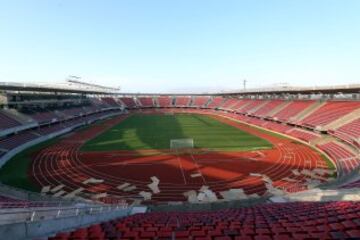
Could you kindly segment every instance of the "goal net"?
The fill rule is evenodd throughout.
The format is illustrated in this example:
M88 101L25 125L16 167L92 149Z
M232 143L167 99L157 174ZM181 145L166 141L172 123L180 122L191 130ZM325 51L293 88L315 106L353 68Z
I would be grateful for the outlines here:
M193 139L171 139L170 142L170 149L185 149L194 148L194 143Z

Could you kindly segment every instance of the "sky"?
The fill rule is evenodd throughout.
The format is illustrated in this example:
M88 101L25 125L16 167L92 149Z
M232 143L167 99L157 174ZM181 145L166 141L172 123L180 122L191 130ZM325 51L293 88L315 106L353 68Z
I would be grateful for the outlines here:
M178 0L0 0L0 82L14 82L49 83L62 82L70 75L80 76L83 81L115 87L120 86L123 92L162 92L224 90L243 89L243 79L247 79L247 88L275 86L286 84L297 86L315 86L360 83L360 0Z

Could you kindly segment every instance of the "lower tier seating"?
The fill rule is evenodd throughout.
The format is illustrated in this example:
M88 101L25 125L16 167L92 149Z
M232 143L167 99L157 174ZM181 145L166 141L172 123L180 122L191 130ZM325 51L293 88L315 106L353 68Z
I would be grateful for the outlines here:
M317 127L315 126L324 126L336 120L355 110L360 109L360 102L354 101L353 102L349 101L328 101L327 103L320 108L315 111L301 121L301 124Z
M33 132L24 132L22 133L16 134L9 137L5 139L0 140L0 148L3 149L10 150L21 145L26 143L37 138L38 137L37 135L32 133Z
M352 144L355 142L360 142L360 118L359 118L335 130L331 131L329 131L330 133L331 134L351 144Z
M288 135L295 137L308 142L314 139L321 137L321 135L308 131L297 129L293 129L293 130L288 132Z
M354 188L360 188L360 178L359 180L348 183L342 186L341 188L345 188L349 189Z
M137 214L120 219L93 225L89 227L80 229L67 233L60 233L49 240L86 239L95 239L99 240L108 239L127 239L131 240L140 239L183 239L206 240L228 240L247 239L251 240L282 239L333 239L360 238L360 202L296 202L294 203L274 203L249 208L231 209L209 212L187 212L153 213Z
M325 152L334 160L335 160L337 165L340 169L337 169L340 171L346 174L350 172L359 166L360 166L360 160L355 154L344 147L334 142L328 142L328 143L317 145L317 146Z

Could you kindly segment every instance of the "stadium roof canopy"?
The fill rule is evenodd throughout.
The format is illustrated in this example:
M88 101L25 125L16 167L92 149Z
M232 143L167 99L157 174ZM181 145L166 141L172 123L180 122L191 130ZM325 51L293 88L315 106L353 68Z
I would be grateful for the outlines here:
M104 87L97 85L78 82L78 83L74 82L70 82L55 84L40 84L24 83L4 82L0 82L0 90L7 91L31 92L48 92L67 93L90 94L118 94L119 89L113 88Z
M360 84L351 84L349 85L324 86L318 87L295 87L287 86L271 88L265 88L253 89L234 91L225 91L221 93L221 95L254 94L316 94L320 93L327 94L350 93L360 93Z
M318 93L327 94L337 94L341 93L352 94L360 94L360 84L343 85L319 87L296 87L286 86L270 88L264 88L241 90L214 92L192 93L125 93L116 88L103 87L98 85L82 83L70 82L59 84L43 84L21 83L0 82L0 90L7 91L32 92L48 92L69 93L90 94L113 95L189 95L220 95L224 96L229 95L234 95L279 94L320 94Z
M356 94L360 94L360 84L353 84L349 85L326 86L320 87L290 87L290 86L262 88L241 90L224 91L214 92L190 93L183 92L179 93L160 93L162 94L156 93L118 93L124 95L142 95L146 96L155 95L176 95L180 96L187 95L204 95L202 96L211 95L225 96L230 95L232 96L237 95L245 95L278 94L278 95L285 94L320 94L318 93L327 94L337 94L341 93L352 94L352 93Z

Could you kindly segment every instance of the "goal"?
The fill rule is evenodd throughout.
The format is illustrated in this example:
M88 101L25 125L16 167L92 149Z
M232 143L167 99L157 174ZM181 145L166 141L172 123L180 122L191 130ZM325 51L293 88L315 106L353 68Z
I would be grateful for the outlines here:
M187 138L189 139L171 139L170 142L170 149L183 149L194 148L194 143L193 139Z

